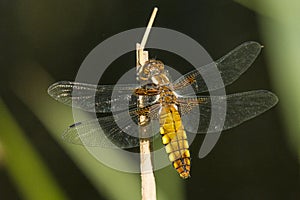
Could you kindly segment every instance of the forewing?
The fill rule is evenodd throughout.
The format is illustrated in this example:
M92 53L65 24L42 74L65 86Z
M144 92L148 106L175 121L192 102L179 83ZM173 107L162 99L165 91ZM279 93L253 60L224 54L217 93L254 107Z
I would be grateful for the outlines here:
M182 117L184 126L187 131L194 133L204 133L217 132L235 127L246 121L251 119L263 113L271 108L277 104L278 100L277 96L269 91L263 90L257 90L234 94L226 96L212 96L208 97L204 96L192 97L178 97L179 106L182 110ZM213 124L208 131L211 120L211 115L213 108L215 113L215 121L224 121L223 127L218 124ZM224 101L228 102L225 110ZM197 121L192 119L199 118L199 113L201 118ZM223 115L224 111L227 115Z
M101 113L116 112L130 109L135 108L137 104L137 100L132 100L133 94L134 89L138 87L138 85L131 84L105 85L95 85L83 83L74 82L66 81L62 81L52 84L48 89L49 95L60 102L70 106L76 107L86 111L93 112Z
M174 90L179 94L190 94L191 92L188 86L192 86L195 93L199 93L204 92L210 90L210 91L219 89L234 82L242 74L248 69L255 60L260 52L262 47L259 43L251 41L242 44L231 51L226 55L213 63L198 68L182 76L173 83ZM218 74L215 73L215 65L220 74L224 84L220 84L220 80L218 80ZM211 83L208 89L203 77Z

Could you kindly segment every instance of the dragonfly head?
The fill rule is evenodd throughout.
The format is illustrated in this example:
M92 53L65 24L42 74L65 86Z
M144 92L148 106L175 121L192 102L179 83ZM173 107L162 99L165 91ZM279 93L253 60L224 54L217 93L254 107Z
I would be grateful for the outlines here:
M149 59L144 65L139 68L138 73L138 80L142 82L149 82L162 85L170 83L169 82L169 80L166 74L165 73L164 65L161 61L153 59Z

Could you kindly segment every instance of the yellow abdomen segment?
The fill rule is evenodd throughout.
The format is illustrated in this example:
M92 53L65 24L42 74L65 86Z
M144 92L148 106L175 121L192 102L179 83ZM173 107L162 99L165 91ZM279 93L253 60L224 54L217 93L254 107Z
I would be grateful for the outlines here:
M189 147L187 138L186 133L182 124L181 118L179 113L175 106L171 104L172 105L163 106L160 115L160 133L162 136L162 141L165 146L166 151L169 155L169 159L173 164L173 166L177 171L182 178L188 178L190 175L190 154L188 149Z

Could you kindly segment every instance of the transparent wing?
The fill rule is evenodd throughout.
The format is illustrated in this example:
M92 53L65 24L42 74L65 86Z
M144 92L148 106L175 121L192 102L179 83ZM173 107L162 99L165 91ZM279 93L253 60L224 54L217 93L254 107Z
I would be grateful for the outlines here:
M191 97L179 97L178 100L183 117L182 118L185 129L190 132L195 133L199 133L216 132L229 129L237 126L242 123L259 115L263 113L271 108L277 104L278 100L277 96L269 91L261 90L255 90L241 93L233 94L226 96L213 96L209 97L205 96ZM218 114L213 116L217 117L216 121L220 120L225 120L223 128L217 124L213 124L213 129L208 130L211 118L212 103L213 101L214 109ZM224 108L224 99L227 103L227 109ZM226 116L219 114L226 111ZM197 117L200 119L197 121L192 119L197 119Z
M63 140L64 140L70 143L82 145L87 146L97 146L105 148L131 148L139 146L139 145L138 118L141 113L149 113L148 117L151 119L151 128L153 131L149 137L151 137L159 131L159 124L157 119L160 105L154 105L150 107L143 109L133 109L128 112L123 112L116 114L112 116L103 117L73 124L63 133Z
M174 90L179 94L190 94L191 92L187 86L192 86L195 92L195 93L199 93L209 91L202 76L209 80L217 80L216 74L213 72L214 64L217 68L222 78L224 85L223 87L232 83L242 74L248 69L257 57L261 50L262 46L256 42L250 41L242 44L234 49L226 55L213 63L198 68L184 75L178 79L173 83ZM212 90L220 89L223 85L217 84L212 84L209 89Z
M91 112L106 113L114 111L115 112L125 110L136 107L137 101L132 99L134 89L138 87L138 85L131 84L105 85L96 85L66 81L63 81L52 84L48 89L49 95L60 102L70 106L73 106L80 109Z

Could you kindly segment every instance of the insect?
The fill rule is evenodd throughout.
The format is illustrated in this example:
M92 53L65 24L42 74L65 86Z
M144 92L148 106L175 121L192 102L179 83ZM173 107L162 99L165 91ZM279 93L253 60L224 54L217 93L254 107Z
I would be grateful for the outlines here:
M83 83L64 81L55 83L49 87L48 92L53 98L63 103L86 111L100 113L109 113L114 112L114 116L99 117L93 120L81 122L72 125L63 133L63 139L71 143L85 145L106 147L110 147L114 144L121 148L130 148L139 146L139 138L125 133L138 133L137 126L132 121L139 122L141 116L145 116L144 124L140 123L141 126L154 122L159 122L159 127L155 131L160 133L166 151L173 166L183 179L190 177L190 165L191 167L188 139L189 133L206 133L210 120L210 116L212 109L212 101L220 101L224 100L224 96L205 96L200 94L208 90L198 68L192 71L171 82L161 61L157 60L149 60L145 65L140 68L139 75L139 80L144 80L146 84L139 85L129 84L105 85L94 85ZM226 130L234 127L246 121L259 115L273 107L278 101L276 95L266 90L257 90L227 95L225 99L227 103L227 108L225 121L221 130ZM245 42L214 63L217 67L220 73L225 86L231 84L243 73L249 68L259 54L262 47L256 42ZM148 99L144 103L144 107L138 107L137 101L132 99L137 99L142 96ZM191 87L196 95L190 96L186 94L187 87ZM99 135L100 126L106 137ZM114 96L111 95L113 91L117 91ZM192 120L197 116L200 120ZM213 90L219 89L217 85ZM199 112L194 112L197 108ZM219 128L214 131L220 131Z

